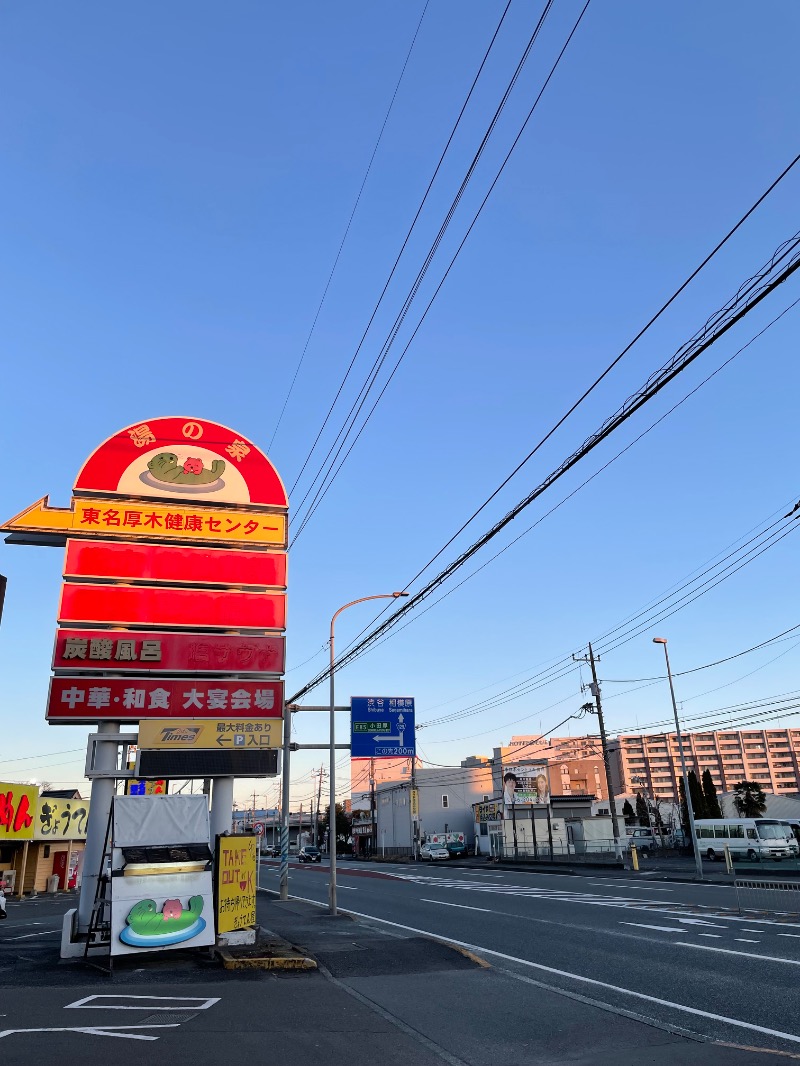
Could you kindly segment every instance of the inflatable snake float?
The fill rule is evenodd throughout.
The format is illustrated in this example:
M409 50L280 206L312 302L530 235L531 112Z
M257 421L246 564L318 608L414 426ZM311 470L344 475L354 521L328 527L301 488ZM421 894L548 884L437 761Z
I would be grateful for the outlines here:
M187 458L182 466L178 466L178 458L174 453L164 452L157 455L147 463L148 468L152 476L159 481L170 484L189 485L207 485L219 479L224 471L227 464L222 460L217 459L213 461L210 469L204 469L202 460L197 458Z

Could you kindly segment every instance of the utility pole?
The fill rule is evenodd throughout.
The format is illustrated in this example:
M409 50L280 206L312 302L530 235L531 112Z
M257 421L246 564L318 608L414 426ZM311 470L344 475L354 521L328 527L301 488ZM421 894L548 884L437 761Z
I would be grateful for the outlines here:
M418 856L418 850L417 833L419 802L416 787L415 764L415 756L412 755L411 762L411 786L410 801L411 835L412 857L416 863ZM415 815L414 811L415 803L417 808L417 814Z
M601 701L601 694L596 669L596 661L590 643L588 647L588 657L582 657L581 661L589 662L592 675L592 683L590 690L595 700L595 705L588 704L584 706L597 714L600 733L605 773L607 792L611 814L616 858L622 858L622 848L611 773L610 758Z
M316 809L316 817L313 826L313 842L315 846L318 845L318 832L321 804L321 793L324 771L322 764L317 772L318 780L317 802Z

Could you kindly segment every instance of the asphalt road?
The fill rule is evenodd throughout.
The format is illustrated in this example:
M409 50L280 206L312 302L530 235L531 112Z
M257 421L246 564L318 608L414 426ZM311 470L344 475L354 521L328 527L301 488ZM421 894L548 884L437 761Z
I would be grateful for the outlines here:
M600 1001L712 1039L800 1053L800 1018L796 989L800 971L800 921L788 918L740 917L733 888L587 874L581 877L500 870L448 868L447 863L388 867L339 862L339 906L360 915L390 923L388 927L434 934L466 946L521 980L532 980ZM327 866L291 866L290 894L304 899L327 902L329 876ZM262 887L277 889L278 865L271 862L262 865Z

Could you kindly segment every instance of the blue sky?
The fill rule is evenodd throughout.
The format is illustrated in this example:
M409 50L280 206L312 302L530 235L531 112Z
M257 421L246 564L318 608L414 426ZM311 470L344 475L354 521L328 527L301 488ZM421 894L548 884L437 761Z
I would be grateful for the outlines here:
M65 5L46 2L4 8L0 38L0 285L3 363L3 518L45 494L65 505L80 464L99 441L126 424L172 412L215 419L268 446L423 7L422 3L336 5L191 2ZM367 428L290 556L288 689L291 693L323 665L329 616L347 600L404 586L498 484L796 154L799 107L794 74L800 11L786 0L753 10L751 3L604 4L595 0L435 303ZM414 694L420 723L472 705L596 638L800 495L796 466L797 314L791 311L717 378L530 534L412 625L340 674L338 694ZM292 485L375 304L504 5L494 0L431 0L271 455L288 485ZM85 729L46 727L43 717L62 559L59 550L0 546L0 571L10 579L0 640L0 777L77 781L82 749ZM796 229L800 166L610 376L444 556L447 561L536 484L720 306ZM795 540L791 537L665 623L676 671L727 657L797 624ZM514 0L482 78L332 421L337 428L395 318L542 8ZM408 339L580 9L572 0L557 0L389 358L390 365ZM418 733L423 755L448 765L523 732L550 729L584 702L577 672L512 702ZM800 295L793 279L493 543L500 547L561 499ZM784 642L678 682L688 714L793 690L800 647ZM611 730L658 722L668 708L665 686L605 686ZM662 672L653 629L603 658L601 678L640 678ZM374 616L367 605L342 618L337 632L343 646ZM296 759L296 801L311 795L309 755ZM301 742L324 741L320 717L297 720Z

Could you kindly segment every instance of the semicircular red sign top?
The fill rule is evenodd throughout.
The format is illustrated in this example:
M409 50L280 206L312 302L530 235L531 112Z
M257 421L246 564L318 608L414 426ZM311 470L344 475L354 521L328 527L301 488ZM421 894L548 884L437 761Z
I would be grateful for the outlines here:
M102 443L86 461L77 478L73 491L181 500L187 503L196 501L288 507L287 495L279 475L265 454L247 438L227 427L198 418L168 417L151 419L126 427Z

